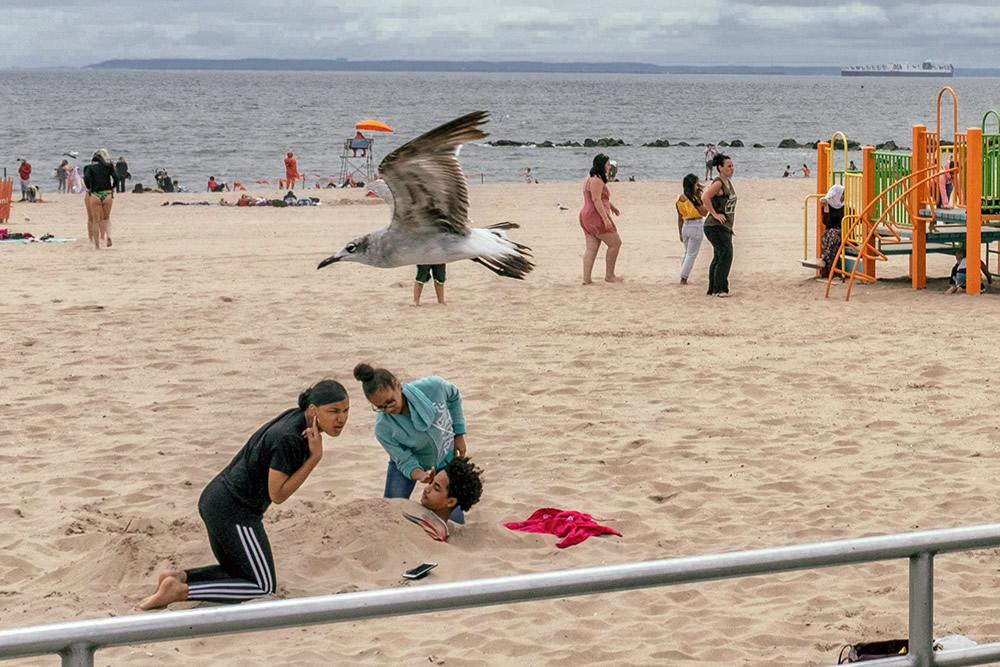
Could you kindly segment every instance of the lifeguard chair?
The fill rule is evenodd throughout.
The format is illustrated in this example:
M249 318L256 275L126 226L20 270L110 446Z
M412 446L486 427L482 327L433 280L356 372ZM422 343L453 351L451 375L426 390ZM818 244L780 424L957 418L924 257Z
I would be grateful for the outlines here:
M375 120L365 120L356 124L356 136L345 139L341 159L341 167L338 184L342 186L346 181L355 180L369 182L377 178L374 155L374 139L371 135L367 136L362 135L362 131L375 132L393 132L391 128L382 122Z

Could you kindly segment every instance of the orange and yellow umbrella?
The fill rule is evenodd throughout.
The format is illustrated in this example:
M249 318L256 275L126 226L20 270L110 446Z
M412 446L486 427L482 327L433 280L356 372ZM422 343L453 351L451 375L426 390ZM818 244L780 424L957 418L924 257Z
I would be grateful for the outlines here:
M380 121L376 120L363 120L355 125L357 130L365 130L383 132L393 132L392 128Z

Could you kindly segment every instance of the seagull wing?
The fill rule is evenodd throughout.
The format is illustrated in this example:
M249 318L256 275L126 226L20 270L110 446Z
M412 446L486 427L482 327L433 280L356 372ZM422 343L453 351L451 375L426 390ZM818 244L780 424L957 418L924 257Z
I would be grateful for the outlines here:
M391 191L394 207L390 226L410 232L444 232L464 235L468 233L468 214L469 198L465 179L457 159L459 148L463 143L489 136L478 128L487 121L488 112L477 111L453 120L414 139L389 154L379 165L379 174Z

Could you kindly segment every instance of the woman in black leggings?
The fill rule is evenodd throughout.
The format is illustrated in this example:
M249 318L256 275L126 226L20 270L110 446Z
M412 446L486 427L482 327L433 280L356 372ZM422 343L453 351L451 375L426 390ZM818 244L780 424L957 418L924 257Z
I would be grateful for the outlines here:
M224 470L207 485L199 500L199 512L206 526L210 544L219 565L161 572L155 592L138 604L141 610L161 608L173 602L188 600L234 603L271 594L275 591L274 565L270 545L262 523L263 514L271 502L281 504L297 491L323 457L322 433L337 438L348 420L349 398L341 383L331 380L323 380L300 394L297 408L287 410L260 428L249 440Z
M708 211L704 226L705 236L713 247L714 253L709 272L709 285L707 294L722 297L729 297L729 288L728 279L733 259L733 231L737 196L730 180L734 171L733 160L725 155L719 154L713 159L719 174L702 194L702 202Z

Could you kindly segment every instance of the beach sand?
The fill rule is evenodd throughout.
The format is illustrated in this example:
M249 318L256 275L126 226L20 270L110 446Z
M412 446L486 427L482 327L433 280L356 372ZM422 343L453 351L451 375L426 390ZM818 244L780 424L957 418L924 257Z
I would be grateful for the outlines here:
M523 282L499 278L469 261L448 266L447 306L437 306L429 289L421 309L410 308L413 268L382 270L346 263L315 271L317 262L386 220L387 206L356 191L321 191L322 208L275 209L159 206L167 200L216 200L217 195L120 195L113 214L114 249L95 251L87 244L82 199L56 195L43 205L13 204L11 230L82 238L75 244L0 245L4 361L0 397L0 605L4 628L130 614L163 568L211 564L212 556L196 508L197 496L260 424L294 404L299 391L322 377L339 378L352 393L352 416L340 439L325 438L325 458L297 494L265 517L277 564L278 598L385 588L993 522L1000 428L992 393L997 294L944 296L947 278L932 279L925 291L910 290L903 257L879 267L888 280L823 299L823 285L802 267L802 205L810 180L741 181L737 172L738 207L731 300L704 296L712 247L705 242L688 287L677 284L681 254L673 205L678 183L613 183L623 244L619 271L628 282L580 286L583 236L577 222L582 184L471 186L471 215L480 226L511 219L523 226L511 235L534 249L538 268ZM99 650L96 664L162 665L480 664L829 665L843 643L907 635L907 564L892 562L405 617ZM469 454L486 470L485 495L447 545L433 542L400 514L416 503L380 499L387 457L372 436L374 418L350 369L363 360L393 369L403 381L438 373L461 387L467 417ZM980 642L1000 640L997 551L937 557L935 634L962 633ZM553 536L510 532L501 525L547 506L584 511L622 533L558 550ZM427 559L441 563L428 578L405 584L399 574ZM930 276L946 276L954 260L939 254L928 259ZM55 664L50 656L10 664Z

